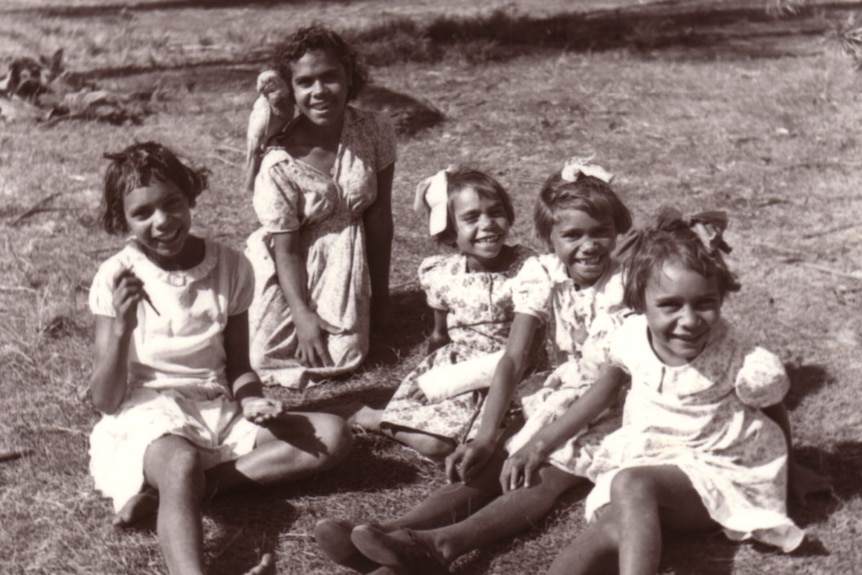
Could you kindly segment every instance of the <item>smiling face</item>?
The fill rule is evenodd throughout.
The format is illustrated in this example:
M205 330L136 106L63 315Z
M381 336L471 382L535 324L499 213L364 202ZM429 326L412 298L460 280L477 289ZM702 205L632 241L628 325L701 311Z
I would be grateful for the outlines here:
M495 268L496 260L500 254L511 226L503 203L498 196L479 194L473 187L467 186L452 196L452 212L455 221L456 235L456 245L460 252L467 256L469 268L491 270Z
M715 277L706 277L676 261L667 261L661 268L652 274L646 285L644 296L645 313L654 352L666 364L672 366L684 365L697 357L707 345L712 328L719 319L722 300Z
M150 185L136 188L125 194L123 205L125 218L130 231L143 251L151 260L164 269L175 269L185 261L187 242L191 225L191 212L188 198L174 183L153 178Z
M612 220L597 220L582 210L570 208L558 210L554 215L554 221L549 236L550 243L554 252L566 268L571 279L581 287L591 286L605 274L612 264L611 254L616 244L616 233Z
M341 61L326 51L312 48L296 61L291 63L291 85L297 110L316 126L330 126L339 125L342 120L347 100L348 90L348 75Z

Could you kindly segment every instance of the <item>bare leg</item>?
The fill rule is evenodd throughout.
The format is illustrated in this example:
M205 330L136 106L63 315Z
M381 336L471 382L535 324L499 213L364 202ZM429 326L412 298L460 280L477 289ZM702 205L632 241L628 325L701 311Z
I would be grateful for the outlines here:
M539 469L537 482L528 489L519 489L499 496L467 518L448 526L424 531L416 531L408 528L387 532L368 526L358 527L352 531L351 540L364 555L383 564L407 570L419 565L437 564L435 573L445 571L444 567L465 553L524 531L536 525L551 509L561 494L584 479L573 475L546 464Z
M198 451L194 446L184 439L177 436L165 436L153 442L145 452L144 469L146 481L159 491L159 505L157 527L159 541L171 574L202 575L204 571L201 506L205 491L206 482Z
M448 564L463 554L525 531L533 527L547 515L562 494L585 479L560 470L552 465L544 464L537 473L539 481L529 488L510 491L498 497L462 521L450 526L417 533L418 539L431 545Z
M418 430L399 426L387 426L380 429L383 434L413 449L422 455L431 459L441 461L454 451L457 445L453 439L422 432Z
M251 485L269 485L299 479L335 466L345 458L352 442L352 436L344 420L335 415L320 413L288 413L277 422L259 431L254 450L234 461L221 464L207 471L207 479L220 491Z
M677 466L653 466L622 469L613 480L611 488L611 503L599 519L562 552L554 562L549 575L577 574L586 573L604 556L617 550L619 554L619 571L621 575L654 575L658 569L662 543L661 526L678 529L706 529L715 525L687 476Z
M403 516L380 524L382 528L389 531L406 527L417 529L431 529L455 524L472 515L499 496L502 492L499 482L499 475L507 455L504 451L498 450L485 465L478 476L468 484L460 482L444 486L436 490Z
M379 524L379 528L385 531L392 531L404 527L427 529L456 523L475 512L500 494L499 475L506 453L499 450L486 465L480 475L470 484L458 483L447 485L435 491L428 497L404 516ZM378 564L368 559L356 549L350 538L354 525L348 521L328 518L322 520L316 525L314 533L316 541L322 552L334 562L362 573L368 573L381 568Z

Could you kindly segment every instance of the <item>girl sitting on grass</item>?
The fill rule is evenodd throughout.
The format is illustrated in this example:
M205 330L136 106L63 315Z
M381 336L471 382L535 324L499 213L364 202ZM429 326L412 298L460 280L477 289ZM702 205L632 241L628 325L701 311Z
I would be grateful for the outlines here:
M535 476L512 486L505 463L508 454L501 424L531 357L534 339L544 326L559 368L546 379L551 391L567 383L579 371L588 331L600 338L611 314L622 309L622 281L613 254L618 236L631 228L631 214L609 185L610 173L576 158L546 181L537 200L534 215L537 234L552 251L526 260L511 289L515 315L504 353L496 368L475 439L459 445L446 461L447 475L452 483L438 490L403 517L375 525L358 525L336 519L325 519L317 524L315 535L319 546L332 560L366 573L383 565L409 573L447 573L447 566L461 555L531 528L552 509L561 494L585 479L591 459L586 445L596 446L608 432L619 427L619 415L605 417L583 435L536 465ZM598 342L592 349L603 349Z
M187 167L165 146L150 142L131 145L121 152L107 155L111 162L106 171L101 221L108 234L132 234L129 244L102 264L94 278L88 302L96 318L94 370L89 384L94 405L103 415L91 433L90 469L98 489L113 500L116 526L126 526L158 510L157 531L170 573L186 575L204 573L201 507L207 495L242 486L264 485L296 479L330 468L345 457L352 439L343 419L328 414L288 413L281 401L262 397L259 378L249 366L247 310L254 290L251 266L239 252L191 234L191 208L208 181L204 172ZM272 557L266 556L250 573L262 573L271 565Z
M371 326L382 327L388 315L389 297L388 283L392 236L391 193L396 149L393 125L385 116L349 106L366 84L367 75L355 51L336 33L318 25L298 30L276 49L277 73L288 83L296 111L294 120L270 142L254 185L253 206L262 227L248 238L246 253L255 269L255 295L250 312L250 352L252 364L264 381L300 389L311 379L320 379L354 371L364 359L369 347Z
M593 470L597 484L586 500L586 512L591 523L554 561L549 572L554 575L574 575L617 566L621 575L655 575L659 564L663 527L692 530L720 527L733 540L753 539L790 552L801 544L804 534L787 515L786 504L790 435L782 399L790 384L779 357L747 341L745 335L721 318L721 308L727 294L740 288L715 246L721 245L721 226L691 225L668 213L636 240L626 267L625 303L640 314L629 317L614 336L609 353L609 362L592 388L559 419L536 436L526 448L542 453L583 427L613 401L624 382L631 378L622 428L605 438L594 457Z
M511 288L513 279L527 257L534 255L530 249L506 244L514 216L511 199L501 184L486 174L475 169L461 168L441 171L418 185L415 209L427 213L430 234L440 243L456 248L459 253L427 257L419 266L419 279L434 314L434 326L429 343L429 354L403 381L383 411L364 408L353 417L353 422L367 429L378 430L428 457L441 460L450 454L470 430L502 350L505 346L514 314Z

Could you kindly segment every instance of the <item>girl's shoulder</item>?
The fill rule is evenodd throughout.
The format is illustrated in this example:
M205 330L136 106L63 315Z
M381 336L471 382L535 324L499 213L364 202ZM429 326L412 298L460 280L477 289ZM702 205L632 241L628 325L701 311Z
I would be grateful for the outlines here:
M458 252L453 254L440 254L429 256L422 260L418 269L418 273L421 280L430 276L443 275L452 276L466 271L466 262L464 256Z
M513 252L511 261L505 273L508 276L512 277L518 274L524 266L527 261L537 256L536 252L530 248L516 243L512 248Z

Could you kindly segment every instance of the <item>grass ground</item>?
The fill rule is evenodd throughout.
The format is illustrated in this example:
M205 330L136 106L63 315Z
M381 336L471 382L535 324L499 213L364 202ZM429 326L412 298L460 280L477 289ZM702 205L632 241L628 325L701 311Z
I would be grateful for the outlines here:
M431 321L414 275L420 259L438 249L423 235L424 224L410 210L415 182L452 162L469 162L499 177L516 199L515 239L541 249L530 234L530 205L543 179L570 155L591 152L618 176L614 183L641 223L663 203L684 209L724 209L730 214L731 261L745 286L726 306L724 313L784 359L793 381L789 402L799 458L834 479L835 497L792 508L793 517L808 531L809 541L790 557L758 546L732 544L719 536L671 536L667 545L664 572L739 575L764 573L843 574L862 572L862 554L857 543L862 527L860 416L862 264L862 194L860 77L834 35L859 4L852 2L809 2L794 15L774 19L750 2L650 2L530 0L480 3L403 1L312 2L144 1L135 4L6 0L1 7L0 57L47 54L64 47L67 66L106 87L129 90L161 86L153 114L137 125L72 122L0 125L0 449L25 453L21 459L0 463L0 572L36 574L164 573L152 526L119 534L109 527L110 505L95 492L86 470L88 432L98 417L84 396L91 358L92 321L85 300L96 265L120 246L96 226L103 153L150 137L170 144L213 169L212 185L193 214L198 230L238 247L256 225L249 198L240 191L243 138L254 78L272 44L295 25L317 20L341 30L368 54L376 83L362 102L402 118L394 197L396 232L392 283L397 307L394 324L356 377L312 389L301 397L280 389L268 390L298 406L322 408L357 397L381 405L421 354ZM275 551L280 574L343 573L320 557L308 533L321 516L377 518L405 511L443 481L438 468L377 437L360 435L351 459L336 472L287 487L217 500L207 515L207 552L216 574L237 574L263 551ZM573 492L538 530L462 559L453 570L462 574L543 572L560 546L581 529L583 489Z

